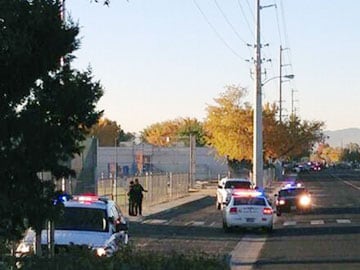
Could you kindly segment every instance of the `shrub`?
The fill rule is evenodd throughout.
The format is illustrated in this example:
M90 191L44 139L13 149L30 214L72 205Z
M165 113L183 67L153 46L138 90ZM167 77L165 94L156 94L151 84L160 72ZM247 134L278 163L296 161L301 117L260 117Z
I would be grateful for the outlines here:
M45 270L49 269L74 270L84 269L91 270L136 270L181 270L202 269L207 270L230 269L225 257L218 256L202 253L194 254L179 253L173 252L164 254L153 251L151 252L138 252L130 246L122 249L115 256L108 258L104 257L98 258L94 253L88 250L74 247L65 252L61 252L53 258L39 257L33 256L25 258L21 261L21 269L25 270L30 269Z

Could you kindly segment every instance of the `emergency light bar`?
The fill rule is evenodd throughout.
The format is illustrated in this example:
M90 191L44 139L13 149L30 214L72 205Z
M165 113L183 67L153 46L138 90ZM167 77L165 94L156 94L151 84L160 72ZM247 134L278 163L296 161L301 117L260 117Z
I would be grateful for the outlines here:
M249 190L243 189L245 190L237 190L232 193L232 194L236 196L247 197L255 197L263 195L263 193L257 190Z

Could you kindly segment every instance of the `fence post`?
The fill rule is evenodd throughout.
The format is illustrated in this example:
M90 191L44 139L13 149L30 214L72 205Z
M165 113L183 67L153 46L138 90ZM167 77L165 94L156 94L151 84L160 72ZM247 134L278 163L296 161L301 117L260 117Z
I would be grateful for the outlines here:
M170 188L169 196L171 200L173 196L173 181L172 172L170 172L168 176L169 178L169 190Z

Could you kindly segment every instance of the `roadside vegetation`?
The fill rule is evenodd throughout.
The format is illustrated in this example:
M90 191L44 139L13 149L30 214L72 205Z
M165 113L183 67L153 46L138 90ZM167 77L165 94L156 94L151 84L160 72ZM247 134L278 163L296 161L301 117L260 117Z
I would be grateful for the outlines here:
M230 269L226 257L220 257L203 253L194 254L194 253L189 254L185 253L174 253L139 252L129 247L127 247L120 251L114 256L109 258L105 257L96 257L93 252L79 248L74 247L69 250L56 255L54 258L40 257L29 257L19 261L17 265L21 265L21 269L26 270L30 270L34 269L39 270L56 269L79 270L77 269L96 270L190 270L192 269L197 270L201 269L212 270L225 270ZM13 266L15 266L13 258L9 259L6 264L0 265L0 269L9 269Z

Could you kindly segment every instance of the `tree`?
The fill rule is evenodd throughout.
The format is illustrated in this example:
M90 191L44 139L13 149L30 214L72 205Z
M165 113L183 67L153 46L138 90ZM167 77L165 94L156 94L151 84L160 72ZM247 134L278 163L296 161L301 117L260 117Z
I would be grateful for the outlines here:
M75 173L65 165L71 158L82 151L81 142L85 139L86 133L102 113L94 108L103 93L100 83L95 81L90 70L81 72L71 68L72 52L77 49L79 43L76 37L79 31L78 26L71 22L63 23L59 17L60 3L55 0L3 0L0 4L0 97L0 124L2 128L0 134L0 179L2 187L0 191L0 239L13 240L19 238L26 227L31 226L39 233L46 219L56 218L57 212L51 201L55 194L54 185L39 178L39 172L48 171L57 178ZM60 56L65 56L65 66L60 66Z
M331 164L336 163L340 161L341 155L344 152L338 147L336 148L330 147L330 145L324 142L325 143L319 143L314 153L310 156L310 160L319 162L323 162L327 164Z
M286 135L282 144L281 151L278 156L292 160L293 159L299 159L305 156L309 156L314 146L319 143L324 143L325 137L322 131L324 126L324 122L320 121L313 121L301 120L298 116L292 115L288 121L284 123L286 130Z
M135 135L131 133L125 133L117 123L117 122L106 118L101 118L91 129L90 131L90 135L97 137L99 141L99 146L114 146L123 141L130 141L134 139Z
M169 146L177 142L181 141L187 146L189 146L189 139L190 135L194 135L196 139L196 146L205 146L205 135L203 127L203 124L194 118L177 118L179 119L164 121L165 122L156 123L144 129L141 133L141 137L143 141L157 146Z
M229 166L234 169L243 166L250 166L253 156L253 110L249 104L243 100L247 94L246 89L234 86L227 86L224 93L221 93L219 98L215 98L216 105L210 105L207 109L207 117L204 125L207 136L207 143L216 149L217 152L220 156L227 157ZM324 137L322 133L323 122L317 121L312 122L306 121L301 121L297 116L292 116L289 120L280 122L276 120L276 116L278 109L274 104L265 104L263 108L263 119L264 157L265 161L271 158L291 159L301 157L305 154L309 155L312 148L315 143L323 141Z
M204 124L207 136L206 140L209 145L215 148L220 156L226 156L228 160L247 161L252 160L252 138L253 134L252 119L252 110L249 104L243 100L247 94L246 89L233 86L225 86L225 92L220 94L220 97L214 99L217 105L211 105L207 107L207 117Z
M350 143L341 151L340 160L348 162L359 162L360 160L360 146L356 143Z

